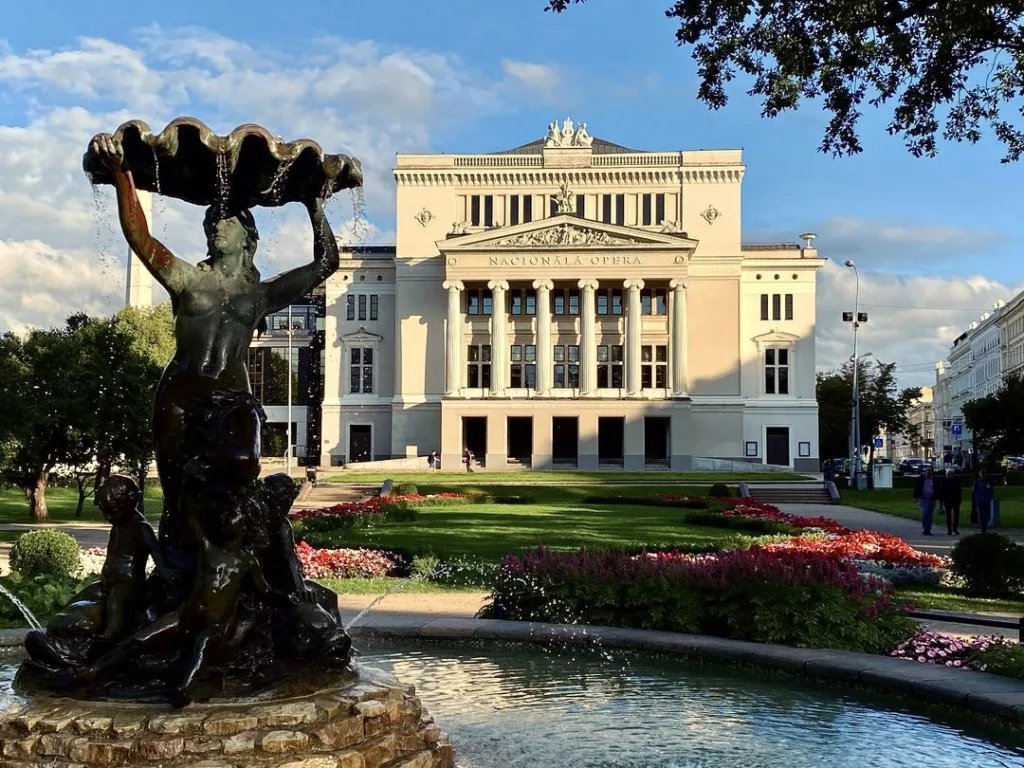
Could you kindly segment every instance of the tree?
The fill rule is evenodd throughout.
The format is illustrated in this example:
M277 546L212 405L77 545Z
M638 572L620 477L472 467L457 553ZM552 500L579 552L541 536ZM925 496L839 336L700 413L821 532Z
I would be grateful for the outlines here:
M962 412L965 424L972 432L976 447L997 458L1009 455L1024 455L1024 379L1018 375L1007 376L1002 388L995 393L963 403Z
M851 419L852 385L852 377L847 377L840 373L819 373L817 377L816 392L819 414L819 453L825 459L849 456L849 431Z
M815 100L831 116L819 150L841 156L863 151L856 128L865 106L893 105L888 133L901 136L914 156L935 156L937 134L948 140L975 143L989 130L1005 148L1004 163L1018 160L1024 150L1024 131L1013 122L1024 112L1019 100L1024 91L1024 0L980 4L944 0L869 0L848 3L829 0L764 1L756 4L747 0L676 0L664 14L678 21L677 44L691 47L701 81L697 97L714 110L728 103L727 85L742 74L752 81L747 94L760 99L762 116L771 117L798 108L803 100ZM548 0L547 10L559 12L585 0ZM1005 117L1006 108L1018 114Z

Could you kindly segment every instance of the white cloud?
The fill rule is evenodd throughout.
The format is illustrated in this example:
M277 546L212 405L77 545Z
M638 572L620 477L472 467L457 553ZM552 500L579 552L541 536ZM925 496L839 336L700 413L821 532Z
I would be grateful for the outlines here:
M558 74L552 66L545 64L504 59L501 63L502 69L508 77L528 87L541 91L549 91L555 88L559 83Z
M22 95L28 106L23 117L0 121L0 272L6 276L0 291L0 330L57 324L74 311L104 312L118 307L123 295L123 265L127 247L121 238L111 189L91 190L80 166L89 138L130 118L141 118L157 131L178 114L195 113L221 134L244 122L256 122L287 138L312 137L328 151L356 155L363 164L369 217L392 227L394 197L391 171L396 151L429 151L432 136L443 127L516 108L508 88L540 77L542 65L514 63L498 79L488 80L456 58L443 53L387 47L372 41L325 39L303 42L298 52L282 48L260 49L203 29L167 29L154 25L135 34L136 45L83 37L64 50L18 51L5 44L0 49L0 87ZM308 223L298 205L285 210L259 213L262 239L257 265L267 275L307 260L312 249ZM153 233L183 258L201 258L205 248L201 227L202 211L174 200L155 200ZM343 241L384 236L373 223L354 226L350 205L342 198L327 211ZM519 101L537 97L529 89L519 88Z
M876 359L886 362L897 362L901 386L920 386L934 384L934 363L944 359L954 339L966 329L967 325L999 300L1006 300L1024 286L1010 286L979 276L952 276L890 275L861 270L860 285L861 310L868 313L869 319L859 331L859 354L872 353ZM841 311L852 311L854 305L855 281L853 272L835 261L829 261L819 273L817 309L817 360L819 370L828 370L852 357L852 328L841 320Z

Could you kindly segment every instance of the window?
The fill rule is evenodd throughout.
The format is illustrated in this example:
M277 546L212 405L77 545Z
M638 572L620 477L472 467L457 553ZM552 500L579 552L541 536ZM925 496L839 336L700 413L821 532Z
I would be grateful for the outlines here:
M760 310L761 320L766 321L770 319L775 320L779 320L783 319L783 301L785 309L784 316L785 320L793 320L794 312L793 294L762 294L760 298ZM769 298L771 301L771 318L769 318Z
M465 290L466 296L466 315L484 315L488 316L492 314L492 294L490 289L485 289L474 288Z
M601 221L608 223L612 223L622 225L625 223L625 194L619 194L615 195L609 194L605 194L601 196Z
M641 310L643 315L667 315L667 293L666 289L652 289L644 288L641 293Z
M346 319L349 321L355 321L356 305L356 296L350 293L346 298Z
M552 310L554 315L578 315L580 304L580 294L578 289L557 289L552 291Z
M583 219L585 215L585 195L577 194L575 200L575 215Z
M641 388L645 389L656 388L662 389L667 387L667 347L663 345L643 345L641 349Z
M622 315L623 311L623 293L622 289L613 289L603 288L597 290L595 294L596 300L596 311L598 315Z
M491 383L491 345L469 345L467 352L468 367L467 374L467 386L471 388L489 388Z
M370 312L369 319L372 321L377 321L379 313L379 299L378 295L370 295Z
M532 222L533 216L533 197L530 195L524 195L522 199L522 223L528 223Z
M470 222L471 226L484 226L489 227L494 225L494 203L493 196L489 195L473 195L470 199Z
M363 321L367 320L367 295L363 294L358 296L358 320Z
M516 225L520 223L520 195L511 195L509 201L509 225Z
M509 300L509 314L514 315L536 315L536 290L532 289L512 289L508 292Z
M665 194L657 194L655 197L655 215L654 224L661 224L665 219Z
M623 387L623 345L598 345L597 350L597 387L603 389L615 389Z
M784 348L765 350L765 394L789 395L789 350Z
M579 345L555 345L553 350L554 368L554 388L579 388Z
M510 349L510 359L511 363L509 385L513 388L521 388L536 389L536 345L512 345Z
M350 350L350 394L373 394L373 370L374 350L370 347L355 347Z

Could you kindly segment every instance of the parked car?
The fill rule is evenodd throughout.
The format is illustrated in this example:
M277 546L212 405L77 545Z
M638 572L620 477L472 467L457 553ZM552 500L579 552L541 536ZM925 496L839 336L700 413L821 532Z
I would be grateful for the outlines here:
M895 468L895 474L900 475L919 475L923 473L926 468L931 468L931 463L919 458L909 458L901 461Z

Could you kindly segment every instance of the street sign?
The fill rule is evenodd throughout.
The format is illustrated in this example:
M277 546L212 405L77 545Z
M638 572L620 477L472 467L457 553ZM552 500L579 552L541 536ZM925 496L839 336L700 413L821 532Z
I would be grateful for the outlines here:
M844 322L853 322L853 312L842 312L842 318Z
M884 445L884 438L880 437L875 437L873 442L875 448L882 448Z
M953 436L958 438L962 436L962 425L955 422L952 426L952 432Z

